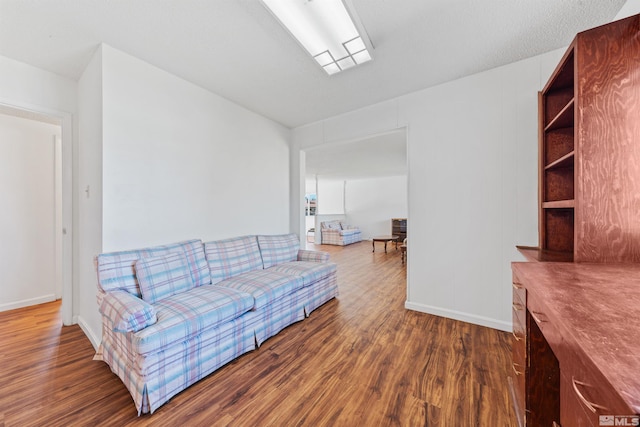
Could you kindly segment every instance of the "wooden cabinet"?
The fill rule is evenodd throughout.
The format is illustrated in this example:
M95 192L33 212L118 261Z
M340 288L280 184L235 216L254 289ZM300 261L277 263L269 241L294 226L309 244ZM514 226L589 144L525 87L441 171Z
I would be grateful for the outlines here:
M619 417L624 423L614 425L637 425L640 421L640 356L640 317L632 315L640 304L640 264L521 263L513 263L514 303L514 337L513 356L514 372L511 382L515 410L520 426L600 426L600 416ZM523 310L526 330L520 333ZM521 311L522 294L526 303ZM520 353L524 349L524 363Z
M640 14L580 33L576 36L539 96L539 248L518 248L533 263L514 263L513 329L514 333L513 352L514 373L510 383L519 426L563 426L640 425L640 322L634 314L640 304L640 124Z
M391 234L399 236L398 241L401 242L407 237L407 218L391 218Z
M542 250L567 254L566 259L578 262L640 262L640 239L637 232L637 225L640 221L640 129L637 122L640 115L640 36L640 14L580 33L575 38L540 95L539 110L540 135L539 148L539 245Z
M560 417L560 409L558 396L560 389L560 373L557 359L530 311L531 301L527 302L527 293L524 285L514 272L513 279L513 333L512 356L512 376L510 380L511 393L517 420L519 427L530 425L551 426L554 421L559 423Z

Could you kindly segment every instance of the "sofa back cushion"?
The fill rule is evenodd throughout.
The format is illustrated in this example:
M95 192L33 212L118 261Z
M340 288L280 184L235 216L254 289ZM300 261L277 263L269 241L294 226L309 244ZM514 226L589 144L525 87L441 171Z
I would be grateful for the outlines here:
M169 252L178 252L183 251L186 257L192 280L195 286L200 286L212 283L211 282L210 273L204 250L203 244L201 240L197 239L164 246Z
M263 269L266 269L272 266L283 263L297 260L298 252L300 248L300 243L297 234L287 234L285 235L264 235L258 236L258 241L262 258Z
M141 292L143 300L151 304L170 296L187 291L195 287L190 273L186 256L184 253L176 252L161 256L142 258L135 262L135 269L136 275Z
M211 283L215 284L221 281L245 272L256 270L262 268L262 260L256 236L244 236L224 240L205 242L204 246L211 277Z
M341 224L339 220L333 220L331 221L325 221L321 222L321 229L337 230L341 230L342 229Z
M185 253L193 283L197 286L207 284L211 281L203 247L201 240L196 239L178 243L133 250L112 252L101 254L96 257L98 280L100 288L106 292L121 289L141 298L141 293L137 280L134 266L136 261L142 258L165 255L174 252Z

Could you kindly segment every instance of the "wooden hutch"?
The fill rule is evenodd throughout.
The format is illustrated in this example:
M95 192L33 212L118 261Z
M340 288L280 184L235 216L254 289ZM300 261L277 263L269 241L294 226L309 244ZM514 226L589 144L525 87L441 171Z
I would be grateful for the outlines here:
M513 263L513 373L509 381L519 426L563 426L636 425L640 410L640 22L638 15L578 33L539 96L539 248L518 247L530 262Z

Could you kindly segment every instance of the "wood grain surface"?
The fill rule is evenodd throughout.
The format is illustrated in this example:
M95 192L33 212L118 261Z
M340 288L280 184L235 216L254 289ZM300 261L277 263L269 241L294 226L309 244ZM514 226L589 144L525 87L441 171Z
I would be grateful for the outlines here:
M579 79L577 101L579 152L576 158L578 170L576 188L579 207L576 211L576 237L575 260L579 262L640 262L640 235L637 227L640 222L640 117L640 22L640 15L635 16L585 32L578 36L577 53L577 66Z
M553 422L560 423L560 405L558 397L560 393L560 370L558 361L535 321L527 314L529 349L529 372L527 378L526 404L527 416L527 425L536 426L552 426Z
M60 303L53 303L0 313L0 426L118 426L141 425L183 426L510 426L516 424L506 380L511 371L511 334L405 309L406 289L406 266L400 262L400 251L371 253L370 243L365 241L345 247L312 245L308 247L330 251L332 260L338 263L340 296L314 311L308 319L291 326L267 341L257 350L242 356L176 396L153 414L139 417L129 393L105 363L91 360L95 350L78 326L61 327Z

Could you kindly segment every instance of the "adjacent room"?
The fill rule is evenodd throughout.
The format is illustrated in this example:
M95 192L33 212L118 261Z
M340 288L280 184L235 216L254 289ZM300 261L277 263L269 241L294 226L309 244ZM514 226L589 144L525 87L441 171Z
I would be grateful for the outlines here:
M0 426L85 425L356 426L587 426L640 424L640 323L636 314L640 293L640 0L407 1L363 0L152 0L126 1L0 0L0 170L3 205L0 232L0 374L5 382L0 398Z
M313 243L322 244L322 222L338 220L358 228L361 232L360 240L370 241L376 236L392 234L392 218L403 218L406 222L407 210L407 136L405 128L368 137L354 141L339 142L312 148L305 151L305 201L312 200L314 204L305 209L305 230L314 229Z

